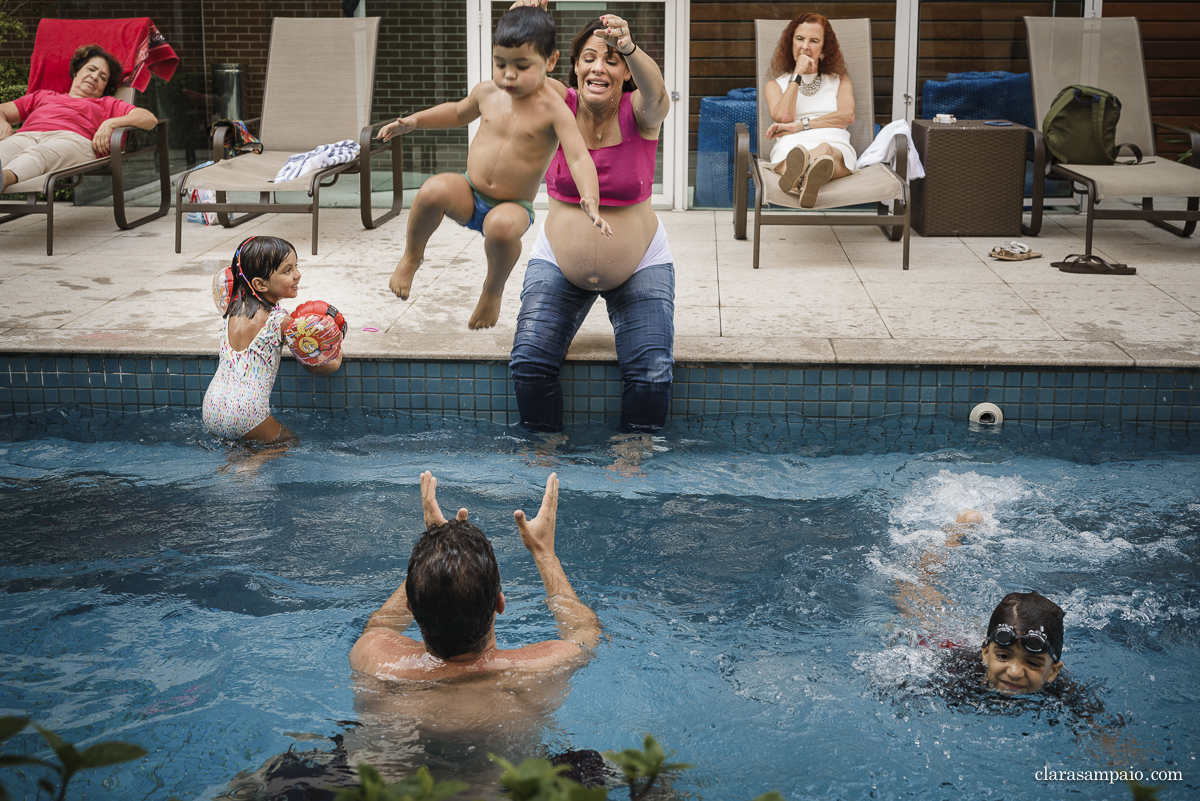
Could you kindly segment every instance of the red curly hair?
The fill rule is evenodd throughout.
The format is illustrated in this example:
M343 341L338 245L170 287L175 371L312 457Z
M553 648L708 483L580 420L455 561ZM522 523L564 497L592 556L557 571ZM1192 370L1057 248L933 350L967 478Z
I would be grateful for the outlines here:
M828 18L817 13L800 13L788 24L781 36L770 65L770 74L773 78L793 71L796 63L793 54L792 42L798 25L805 23L814 23L822 26L824 39L822 53L824 58L818 61L818 74L845 75L846 71L845 63L835 34Z

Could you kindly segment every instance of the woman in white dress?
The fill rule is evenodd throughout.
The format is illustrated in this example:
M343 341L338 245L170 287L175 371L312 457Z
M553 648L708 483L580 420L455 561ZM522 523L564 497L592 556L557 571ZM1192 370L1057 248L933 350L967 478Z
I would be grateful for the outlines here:
M855 168L857 156L851 144L847 129L854 121L855 106L852 85L835 34L826 17L812 13L801 13L791 21L782 34L771 64L771 74L778 76L765 86L766 102L773 124L767 129L766 138L776 140L770 155L770 167L781 175L780 186L783 191L799 194L801 207L812 208L821 187L829 181L850 175Z

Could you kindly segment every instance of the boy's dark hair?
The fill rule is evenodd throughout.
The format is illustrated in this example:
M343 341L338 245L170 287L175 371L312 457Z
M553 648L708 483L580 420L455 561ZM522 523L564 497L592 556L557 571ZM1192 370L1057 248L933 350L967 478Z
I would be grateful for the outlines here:
M103 96L113 96L119 86L122 75L122 64L116 57L97 44L92 44L78 47L69 61L69 70L72 81L79 71L92 59L98 56L104 58L108 65L109 73Z
M1064 638L1064 612L1058 605L1036 592L1010 593L1004 597L994 610L989 621L987 632L990 638L997 626L1007 624L1021 634L1041 629L1046 635L1056 661L1061 661Z
M600 29L606 27L604 23L597 19L593 21L578 32L572 40L571 47L571 68L567 77L567 83L572 88L578 89L578 80L575 67L582 53L583 48L587 41ZM622 91L626 93L635 91L637 88L632 76L622 84ZM607 52L617 52L610 44ZM624 60L626 59L618 51L617 56Z
M556 24L549 13L539 8L523 6L511 9L503 14L496 26L493 37L493 46L516 48L528 43L532 45L535 51L546 60L556 51L557 37Z
M435 656L443 659L482 651L490 635L500 589L498 564L488 538L475 525L465 521L454 520L428 529L414 547L408 565L406 591L409 607L422 633L426 649Z
M249 282L256 278L268 279L295 248L291 243L280 238L267 236L252 236L242 242L232 258L233 284L230 303L223 316L227 318L232 315L253 318L260 309L271 310L271 306L252 291Z

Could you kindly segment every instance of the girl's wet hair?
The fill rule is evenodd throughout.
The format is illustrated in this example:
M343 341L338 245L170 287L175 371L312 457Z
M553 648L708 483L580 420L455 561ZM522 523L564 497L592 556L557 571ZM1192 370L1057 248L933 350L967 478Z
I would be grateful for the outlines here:
M107 82L102 96L110 96L114 95L119 86L122 75L122 64L116 57L97 44L79 46L69 61L69 73L72 80L89 61L96 57L101 57L107 62L109 74Z
M543 9L533 7L524 6L511 9L503 14L496 26L493 37L493 46L517 48L529 43L543 59L549 59L556 49L557 32L556 25L551 15Z
M1036 592L1020 593L1013 592L1005 596L994 610L988 624L987 635L991 636L998 626L1007 624L1021 634L1031 631L1043 630L1052 650L1060 662L1064 639L1064 612L1057 604Z
M271 310L272 306L256 294L249 282L256 278L268 279L295 249L291 243L280 238L267 236L254 236L242 241L232 258L231 267L234 278L230 303L224 315L227 319L230 315L252 318L262 309Z
M598 19L593 21L578 32L573 39L571 45L571 67L566 81L570 87L578 89L578 80L575 68L586 42L599 30L607 26ZM622 91L626 93L634 91L638 88L632 77L631 77L622 84ZM610 45L607 52L616 53L621 60L626 61L624 57Z

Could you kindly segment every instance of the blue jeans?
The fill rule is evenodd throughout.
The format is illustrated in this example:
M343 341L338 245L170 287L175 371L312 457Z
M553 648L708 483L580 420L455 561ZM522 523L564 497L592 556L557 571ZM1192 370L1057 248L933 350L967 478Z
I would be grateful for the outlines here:
M673 357L674 270L672 264L650 265L634 273L623 285L599 293L579 288L565 278L555 263L539 259L531 259L526 270L510 365L522 426L535 431L561 431L563 427L563 402L559 374L569 346L597 296L604 297L614 330L616 349L622 377L621 428L625 430L655 431L664 426L671 400Z

